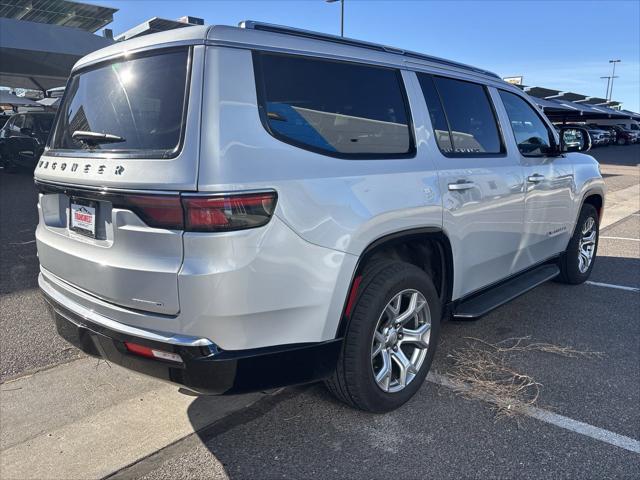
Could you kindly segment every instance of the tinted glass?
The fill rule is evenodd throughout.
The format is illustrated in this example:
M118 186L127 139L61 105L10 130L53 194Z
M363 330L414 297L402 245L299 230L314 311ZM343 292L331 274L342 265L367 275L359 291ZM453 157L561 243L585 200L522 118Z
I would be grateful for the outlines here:
M409 153L412 147L410 137L407 112L400 83L399 72L391 69L379 68L348 63L262 53L256 55L256 65L258 72L258 81L262 88L262 109L270 131L277 137L302 147L338 155L391 155Z
M36 115L33 117L35 125L37 130L44 133L49 132L53 123L54 115L46 115Z
M426 101L435 135L437 143L441 151L448 153L453 153L450 132L447 124L447 120L438 94L431 75L423 74L418 74L418 78Z
M24 121L24 115L16 115L15 118L14 122L12 126L14 130L18 130L23 127Z
M101 144L95 148L112 151L156 151L162 154L175 149L180 142L188 71L188 49L182 49L107 64L72 76L68 86L53 138L52 149L83 149L82 143L71 138L74 131L87 131L112 134L125 138L122 142Z
M502 148L499 133L494 113L484 86L468 82L434 76L434 81L442 102L450 128L453 145L453 152L457 154L479 154L502 153Z
M33 130L35 125L34 123L34 119L33 115L26 115L24 118L23 125L22 123L22 128L26 128L32 130Z
M536 111L523 99L517 95L504 91L500 90L500 95L510 121L516 140L520 152L524 155L544 155L549 152L552 144L549 130Z

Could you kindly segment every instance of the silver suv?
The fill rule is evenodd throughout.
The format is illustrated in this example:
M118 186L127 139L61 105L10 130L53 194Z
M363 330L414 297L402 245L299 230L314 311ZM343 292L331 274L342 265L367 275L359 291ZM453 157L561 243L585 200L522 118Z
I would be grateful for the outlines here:
M590 148L587 131L558 132L523 92L486 70L395 48L262 23L245 22L238 27L191 27L125 41L86 56L75 65L50 140L34 174L40 190L37 244L41 270L38 283L52 308L59 333L84 351L122 366L176 383L197 394L235 393L321 380L342 400L357 408L379 412L398 408L419 389L432 362L442 319L476 318L553 277L574 285L587 280L593 267L604 200L604 185L595 159L578 151Z

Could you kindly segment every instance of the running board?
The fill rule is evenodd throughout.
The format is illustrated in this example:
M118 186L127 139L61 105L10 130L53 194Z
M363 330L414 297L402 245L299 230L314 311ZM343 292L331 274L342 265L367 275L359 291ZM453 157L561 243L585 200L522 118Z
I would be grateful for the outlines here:
M552 265L546 264L517 276L486 291L473 296L471 298L464 300L455 306L453 310L453 317L457 319L476 319L488 313L492 310L512 300L558 275L560 272L558 265Z

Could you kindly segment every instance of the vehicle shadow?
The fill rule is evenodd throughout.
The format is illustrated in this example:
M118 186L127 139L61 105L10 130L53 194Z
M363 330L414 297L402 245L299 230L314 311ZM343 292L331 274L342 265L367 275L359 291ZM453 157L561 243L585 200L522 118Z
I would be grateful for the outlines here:
M0 169L0 246L0 268L3 273L0 277L0 295L37 287L37 277L39 271L35 240L35 230L38 222L37 203L37 190L34 183L32 173L26 171L9 174Z
M441 425L431 423L440 413L447 416L448 422L455 421L452 411L461 407L448 390L427 383L413 399L399 410L385 415L375 415L353 410L335 400L321 384L285 388L277 394L267 395L251 406L238 410L205 429L199 421L206 409L215 408L216 397L197 397L187 411L203 447L223 466L229 478L336 478L375 478L397 475L397 466L382 458L402 454L401 444L417 439L426 445L439 436ZM446 373L451 366L449 356L465 342L464 337L475 336L497 343L508 338L529 336L537 340L557 322L554 306L549 307L549 312L542 314L538 311L540 299L544 298L552 304L563 303L567 296L606 300L615 290L587 285L571 286L550 283L523 296L510 306L503 306L481 320L450 322L444 325L434 365L438 373ZM592 281L640 287L640 258L598 256ZM568 331L577 328L584 320L580 315L572 316L573 306L564 322ZM494 422L490 408L481 407L482 415ZM424 417L425 408L433 409L433 416ZM413 457L413 467L417 468L423 461ZM543 366L556 360L545 356ZM540 368L540 358L530 368Z

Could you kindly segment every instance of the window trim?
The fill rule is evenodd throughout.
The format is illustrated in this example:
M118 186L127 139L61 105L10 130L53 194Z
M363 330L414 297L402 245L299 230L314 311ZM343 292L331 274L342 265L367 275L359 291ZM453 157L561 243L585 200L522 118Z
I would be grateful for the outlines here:
M506 115L509 120L509 126L511 130L517 151L522 156L528 158L539 158L554 157L558 155L550 155L549 153L543 154L525 154L520 150L511 121L504 105L504 101L500 95L500 91L511 94L524 101L531 108L541 121L545 127L551 141L550 149L551 147L552 151L558 151L558 145L554 134L550 126L536 106L529 101L524 96L512 91L502 88L497 88L498 94L502 103Z
M488 85L478 82L437 74L427 73L429 72L416 71L416 76L422 75L430 77L437 95L440 106L444 114L449 132L450 141L453 150L455 148L452 131L447 111L434 78L440 78L473 84L481 87L487 99L494 119L500 144L500 152L479 152L475 153L469 152L444 152L436 140L436 144L442 155L448 158L499 158L507 156L507 152L503 129L498 117L495 105L488 89ZM424 92L420 84L420 91L425 101L425 105L428 113L429 109ZM435 139L435 130L433 124L431 129Z
M193 46L171 46L173 47L155 48L138 52L126 57L118 56L90 64L72 72L66 84L65 89L55 116L48 140L44 150L45 155L57 157L92 158L103 158L107 156L114 159L160 159L165 160L177 158L182 152L184 145L189 103L191 96L191 86L194 51ZM156 56L179 51L187 49L187 60L185 84L185 95L183 100L182 115L180 120L181 130L177 145L172 150L133 150L123 151L102 149L93 151L89 151L81 149L67 149L51 148L51 144L54 140L59 124L59 117L62 113L62 107L67 97L71 81L74 76L89 71L101 68L107 65L121 61Z
M329 157L350 160L374 160L415 158L417 153L414 130L414 125L408 96L402 76L402 72L399 68L384 67L361 62L338 60L320 56L274 52L266 50L252 50L252 58L259 116L263 127L271 136L280 141L298 148ZM261 59L264 55L294 57L324 62L353 64L370 68L390 70L394 71L400 90L406 115L409 138L409 147L407 152L403 153L351 153L333 152L312 146L281 134L273 130L269 124L265 108L266 102L264 78Z

